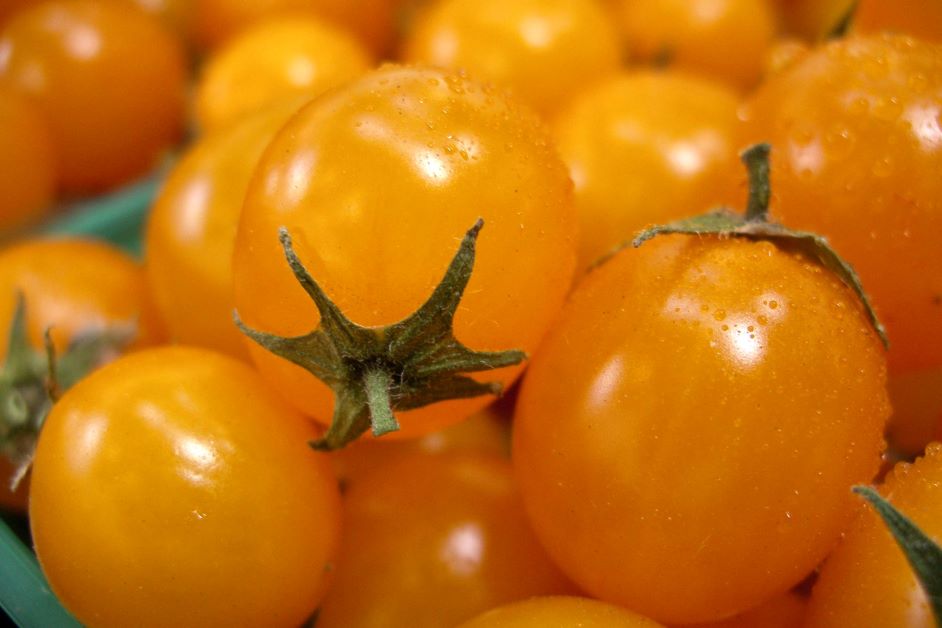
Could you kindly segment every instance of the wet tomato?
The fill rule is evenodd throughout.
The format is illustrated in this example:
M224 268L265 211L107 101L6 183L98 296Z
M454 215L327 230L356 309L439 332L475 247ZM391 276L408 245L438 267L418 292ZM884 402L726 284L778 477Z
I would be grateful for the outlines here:
M313 612L324 592L339 531L339 496L327 459L306 445L314 435L311 425L268 391L250 368L233 359L201 349L165 348L135 353L103 367L66 392L53 409L41 433L32 472L30 519L36 551L45 575L58 598L83 623L96 626L255 625L296 627Z
M883 426L888 414L883 347L853 293L838 279L797 253L788 253L765 241L664 235L639 249L623 251L585 277L527 371L515 414L512 456L527 510L539 538L566 574L591 595L632 609L663 622L688 623L718 620L748 609L800 582L832 549L853 512L852 484L872 478L880 464Z

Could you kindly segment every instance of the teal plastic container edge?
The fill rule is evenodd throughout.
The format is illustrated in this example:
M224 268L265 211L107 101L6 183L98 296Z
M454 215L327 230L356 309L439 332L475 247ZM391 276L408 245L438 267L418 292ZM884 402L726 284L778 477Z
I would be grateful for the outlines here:
M156 194L162 178L160 173L102 197L70 205L62 216L39 230L41 234L55 235L88 236L106 240L137 256L141 255L142 233L148 210ZM26 547L4 521L0 518L0 607L22 628L68 628L82 626L61 605L51 591L30 548Z

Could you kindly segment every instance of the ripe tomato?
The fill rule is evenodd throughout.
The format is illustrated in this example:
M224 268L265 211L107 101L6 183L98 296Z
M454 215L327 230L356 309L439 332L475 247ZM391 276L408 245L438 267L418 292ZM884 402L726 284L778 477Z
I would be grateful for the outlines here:
M50 211L56 188L57 157L51 131L47 122L36 106L14 91L0 87L0 232L8 232L38 221Z
M672 66L706 75L741 89L751 88L760 78L764 53L770 45L776 29L775 16L766 0L621 0L618 10L618 18L628 50L636 59L647 62L664 60Z
M924 40L938 43L942 41L942 3L936 1L916 0L900 0L890 4L882 0L860 0L853 22L854 32L867 33L889 31L913 36Z
M616 31L604 9L594 0L445 0L432 6L421 17L406 43L404 57L405 61L466 70L479 80L488 80L511 88L515 95L545 113L556 111L564 102L599 78L616 70L619 64L619 45Z
M727 88L704 79L670 72L644 72L619 75L596 85L576 98L555 120L555 135L562 156L575 183L576 206L579 211L581 242L578 268L583 269L620 243L632 238L643 227L682 218L692 211L707 210L718 205L741 206L741 177L736 153L738 97Z
M237 309L249 327L283 336L306 334L319 324L317 309L288 266L279 238L279 227L288 227L298 256L329 297L353 321L366 327L395 323L419 309L442 278L463 234L481 216L485 221L472 274L454 322L455 337L471 349L532 351L545 333L565 297L573 271L577 238L571 186L565 168L536 116L491 91L448 71L388 66L321 97L300 111L276 136L262 158L245 198L234 255L234 292ZM330 388L308 372L252 343L249 350L265 378L306 414L325 422L330 418L334 398ZM399 413L402 435L419 435L459 421L489 403L489 397L446 401ZM480 374L480 379L508 384L522 369L518 366Z
M274 16L292 13L318 16L351 32L375 53L380 54L388 48L393 32L394 5L400 0L254 0L250 2L243 0L194 0L194 38L199 48L208 49L217 47L232 36L253 24Z
M314 97L366 72L370 65L368 53L352 36L336 27L311 18L295 18L271 19L247 30L231 40L208 61L196 90L195 103L197 121L203 130L218 129L279 100L304 95Z
M710 621L737 614L793 587L827 555L853 512L852 484L872 478L879 466L884 422L888 413L883 348L851 289L798 253L786 253L769 242L667 235L636 250L623 251L587 276L578 287L527 372L516 407L512 455L523 498L538 537L566 574L593 596L625 606L663 622L686 623Z
M55 405L41 434L32 471L30 522L38 558L51 587L66 607L82 622L95 626L254 625L296 627L311 614L322 596L339 529L339 496L326 458L307 447L314 429L271 394L247 365L203 349L165 348L131 354L97 371L68 391Z
M777 149L771 163L775 190L771 212L787 225L824 234L856 268L888 331L891 344L889 359L891 377L942 367L942 253L937 234L942 233L942 179L935 175L942 170L942 48L903 37L846 38L812 52L785 71L770 78L753 98L746 112L746 133L749 139L769 140ZM897 442L919 440L908 437L907 417L898 414L891 429ZM942 408L942 391L936 398Z
M625 609L587 598L560 596L537 597L524 601L506 605L489 611L463 624L458 628L545 628L551 626L577 626L581 628L657 628L660 624L635 614Z
M124 4L132 5L156 17L166 26L182 38L188 36L192 28L192 0L119 0Z
M484 454L499 457L509 458L509 430L506 421L488 408L465 420L442 430L409 440L362 439L331 454L335 470L343 485L348 486L361 483L379 468L386 467L405 457L424 454L465 453Z
M318 628L388 628L407 626L414 628L453 626L492 607L533 596L567 592L572 588L551 563L530 530L513 480L510 463L493 457L444 455L415 455L383 469L354 485L345 497L343 538L332 585L318 615ZM364 596L364 590L378 593Z
M877 514L869 507L861 504L858 518L842 542L825 564L812 594L806 626L813 628L832 626L858 626L862 628L885 626L905 626L909 628L930 628L936 626L929 603L904 555ZM912 465L901 463L890 474L880 492L898 509L938 542L942 535L942 445L935 443L926 448L925 456Z
M150 17L131 7L89 0L52 0L17 14L0 32L0 82L6 82L36 100L51 125L60 159L62 187L72 193L92 193L123 183L147 171L181 135L184 115L185 63L180 44Z
M132 324L137 327L133 347L144 347L162 340L162 331L148 293L143 272L139 265L122 252L101 242L72 239L57 240L29 240L0 250L0 356L5 356L17 293L22 293L26 309L26 325L29 339L35 348L42 349L44 332L49 328L56 348L60 353L80 333L105 327Z
M271 106L238 123L208 135L192 146L175 165L163 186L149 217L145 241L147 277L156 303L171 338L182 343L207 347L244 359L249 359L242 336L233 322L232 279L231 263L239 215L251 175L263 151L274 135L308 99L296 98Z

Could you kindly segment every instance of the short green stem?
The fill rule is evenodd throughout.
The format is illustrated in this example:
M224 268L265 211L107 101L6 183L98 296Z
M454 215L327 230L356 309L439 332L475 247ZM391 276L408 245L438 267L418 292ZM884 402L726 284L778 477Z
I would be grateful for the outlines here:
M363 383L370 412L371 425L374 436L378 437L399 430L399 425L393 413L391 398L392 377L386 369L380 368L367 369L363 377Z
M745 216L747 221L766 221L771 194L769 157L771 149L770 145L765 142L748 147L740 156L747 169L749 182L749 191L748 202Z

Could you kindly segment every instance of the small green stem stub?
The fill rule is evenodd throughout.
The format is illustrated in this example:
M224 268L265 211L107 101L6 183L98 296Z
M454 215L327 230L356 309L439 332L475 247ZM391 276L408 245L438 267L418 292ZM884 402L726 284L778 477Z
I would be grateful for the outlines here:
M249 328L235 312L235 321L242 331L267 350L302 367L331 387L335 395L334 411L331 424L323 438L311 444L316 449L333 450L344 446L372 427L373 435L378 436L400 429L394 412L418 408L440 401L500 393L499 384L480 382L464 374L485 371L518 364L527 357L523 352L515 350L492 352L473 351L458 342L453 333L453 319L473 269L476 239L484 223L479 219L465 235L443 278L423 305L406 319L384 327L369 328L358 325L349 320L310 275L294 251L290 234L282 227L279 236L289 267L320 313L320 324L314 331L298 337L283 337Z

